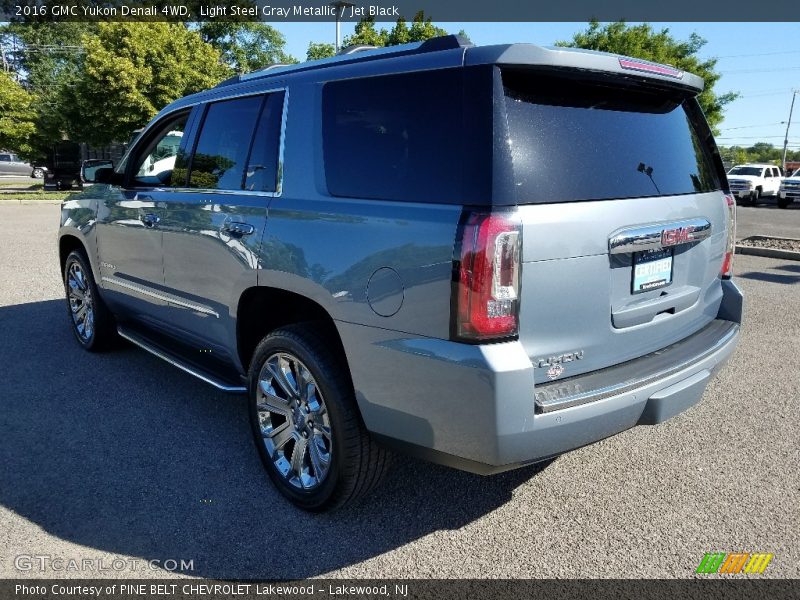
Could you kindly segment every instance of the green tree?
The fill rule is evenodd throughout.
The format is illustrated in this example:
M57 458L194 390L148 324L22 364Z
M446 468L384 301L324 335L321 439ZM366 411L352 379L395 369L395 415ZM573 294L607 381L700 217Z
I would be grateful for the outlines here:
M220 52L202 40L199 33L181 24L158 22L108 22L99 24L97 33L83 36L83 44L86 51L81 74L72 91L68 119L72 138L100 145L129 138L132 131L144 125L164 106L181 97L213 86L230 74L230 69L220 62Z
M737 98L738 94L732 92L717 94L714 89L721 76L716 70L717 59L701 60L697 55L701 48L706 44L706 40L693 32L686 41L675 40L667 27L657 31L648 23L630 26L623 21L602 25L596 21L591 21L587 29L574 35L572 40L555 42L559 46L576 47L613 53L635 57L673 66L700 76L705 81L705 89L697 98L711 127L715 130L723 118L723 108Z
M27 91L7 72L0 70L0 149L9 149L17 152L26 157L31 151L30 140L35 130L35 122L36 114L33 108L34 96Z
M315 60L332 57L336 54L335 45L327 43L320 43L310 42L308 48L306 56L306 60Z
M65 105L69 103L67 92L74 86L80 72L84 51L81 40L83 35L97 30L97 24L60 21L55 23L26 21L9 23L0 27L0 43L11 67L20 74L25 88L34 95L35 131L29 141L31 149L27 157L33 159L42 159L50 147L62 139L67 128Z
M382 28L377 30L374 17L365 17L356 24L354 34L345 38L342 43L346 46L361 44L371 45L379 47L397 45L406 43L423 41L448 34L446 30L433 25L432 20L424 17L424 11L419 11L414 17L410 25L401 17L396 22L393 28L389 30Z
M276 63L289 64L299 62L285 51L286 38L275 28L265 23L256 22L212 21L200 24L199 31L204 41L210 44L220 52L223 61L236 73L247 73Z

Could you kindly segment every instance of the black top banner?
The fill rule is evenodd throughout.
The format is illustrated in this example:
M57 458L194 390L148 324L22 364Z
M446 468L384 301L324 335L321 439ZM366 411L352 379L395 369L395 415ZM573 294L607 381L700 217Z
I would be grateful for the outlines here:
M421 11L435 22L584 22L594 19L601 21L700 22L800 22L797 0L733 0L723 3L718 0L672 0L667 2L640 0L560 0L556 2L505 0L347 0L180 0L145 2L129 0L0 0L0 20L57 21L260 21L270 22L355 21L370 17L378 22L393 22L400 18L410 21Z

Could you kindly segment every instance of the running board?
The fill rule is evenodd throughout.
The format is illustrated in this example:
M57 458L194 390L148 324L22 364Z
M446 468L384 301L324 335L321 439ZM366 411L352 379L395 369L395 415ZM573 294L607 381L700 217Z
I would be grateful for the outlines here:
M183 371L203 381L224 392L235 394L244 394L248 391L246 387L225 382L218 377L200 369L183 361L151 341L137 332L127 330L121 326L118 326L117 331L120 336L137 346Z

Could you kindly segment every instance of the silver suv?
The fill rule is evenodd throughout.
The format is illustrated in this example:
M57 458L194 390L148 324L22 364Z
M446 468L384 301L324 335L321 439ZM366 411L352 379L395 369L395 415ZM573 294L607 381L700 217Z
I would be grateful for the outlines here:
M284 495L303 509L320 510L343 505L370 490L387 466L388 447L476 473L489 474L544 460L640 424L658 424L699 401L707 383L736 347L743 298L731 280L735 209L717 149L695 98L702 88L701 79L667 66L606 54L520 44L474 48L455 36L245 74L165 107L139 136L119 165L96 165L83 176L97 183L63 204L59 246L71 325L78 343L90 352L110 347L118 335L223 391L247 394L255 444L271 480Z

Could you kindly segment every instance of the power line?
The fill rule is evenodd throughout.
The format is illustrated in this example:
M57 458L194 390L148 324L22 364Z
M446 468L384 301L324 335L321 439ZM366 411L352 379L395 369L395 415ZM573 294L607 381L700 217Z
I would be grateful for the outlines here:
M747 54L729 55L717 56L716 59L741 58L748 57L769 56L789 54L800 54L800 50L790 50L786 51L781 51L762 53L753 53Z
M766 69L760 68L738 69L730 70L724 70L718 71L722 74L738 74L755 73L778 72L782 72L792 70L800 70L800 67L785 67L781 68L770 68Z
M778 122L764 124L754 125L748 125L732 127L720 128L721 131L725 131L743 129L750 128L765 127L779 125L786 123L782 121Z

